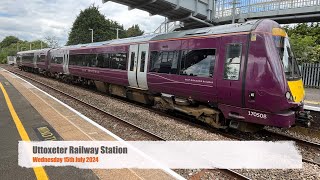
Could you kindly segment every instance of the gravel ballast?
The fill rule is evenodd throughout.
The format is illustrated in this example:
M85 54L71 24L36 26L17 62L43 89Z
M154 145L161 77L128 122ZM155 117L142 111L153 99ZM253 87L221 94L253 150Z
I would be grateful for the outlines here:
M116 115L133 123L138 126L156 134L167 140L177 140L181 141L194 140L210 141L223 140L233 140L219 134L213 133L207 129L201 128L164 116L158 114L135 105L131 103L125 103L121 100L97 93L93 93L89 90L66 84L55 80L42 77L41 76L19 71L33 78L71 94L106 111L111 112ZM303 163L303 168L295 170L236 170L240 173L253 179L320 179L320 170L319 166L307 163ZM65 97L58 93L35 84L45 91L61 100L90 118L94 120L121 137L126 140L147 140L138 133L129 130L129 128L124 128L116 122L111 123L101 115L87 111L83 107L72 100ZM184 177L188 178L200 171L194 170L178 170ZM319 150L317 154L312 151L312 156L319 156ZM319 139L312 138L311 141L319 141ZM208 177L211 177L209 173Z

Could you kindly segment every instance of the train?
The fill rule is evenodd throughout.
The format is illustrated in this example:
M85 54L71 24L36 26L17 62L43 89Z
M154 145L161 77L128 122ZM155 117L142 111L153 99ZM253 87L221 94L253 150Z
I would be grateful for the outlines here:
M57 78L70 83L78 83L95 86L99 91L149 105L164 111L174 111L188 115L218 129L227 129L231 128L247 132L254 132L266 126L282 128L289 128L296 125L310 126L312 118L308 112L303 110L305 93L300 70L294 57L287 33L276 21L266 19L238 23L158 34L151 34L128 38L93 43L68 46L57 48L17 52L17 60L18 66L21 70L34 72Z

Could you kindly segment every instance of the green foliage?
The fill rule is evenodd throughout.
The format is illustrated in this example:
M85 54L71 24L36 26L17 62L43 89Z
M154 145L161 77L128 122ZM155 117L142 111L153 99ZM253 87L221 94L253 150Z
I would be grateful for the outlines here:
M30 42L31 44L31 49L41 49L41 41L39 40L33 41L31 42L19 40L17 37L12 36L8 36L4 38L2 42L0 42L0 63L6 63L7 57L8 56L15 56L17 52L22 51L30 50ZM45 48L49 46L44 42L42 42L42 44L43 48Z
M100 13L98 8L93 5L88 8L80 12L73 24L71 31L69 34L67 45L82 44L87 43L91 43L91 31L88 29L93 29L94 38L94 42L104 41L114 39L116 38L116 28L120 29L119 33L119 37L121 38L126 37L123 26L120 25L116 22L105 18L105 16Z
M320 63L320 24L318 23L306 24L308 23L302 23L293 27L285 26L284 27L286 30L290 38L290 42L294 53L296 58L297 59L299 64L306 62L316 63Z
M16 37L14 36L8 36L4 38L0 44L0 48L8 47L9 46L14 43L16 43L20 40Z
M141 30L138 24L133 25L132 27L128 28L126 32L128 38L129 37L133 37L142 35L142 34L145 32Z

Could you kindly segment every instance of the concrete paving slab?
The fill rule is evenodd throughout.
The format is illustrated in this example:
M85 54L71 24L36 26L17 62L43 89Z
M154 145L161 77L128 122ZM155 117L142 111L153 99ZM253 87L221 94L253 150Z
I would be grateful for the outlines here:
M36 179L33 169L29 168L23 168L18 165L18 143L21 139L10 113L3 95L1 90L0 97L0 144L1 142L0 151L0 179ZM19 91L12 85L0 74L0 81L3 85L6 90L15 110L17 113L30 139L30 140L37 141L41 140L37 135L34 129L35 127L44 126L50 126L37 111L29 102L25 97L21 95ZM46 171L50 179L98 179L96 175L90 170L85 170L79 169L72 167L45 167L45 171Z
M315 107L320 108L320 89L306 88L305 91L306 95L305 102L306 105Z
M22 120L26 127L28 133L32 134L32 140L38 139L37 134L34 130L35 126L39 127L39 125L47 125L52 127L59 135L64 140L79 140L88 141L92 140L105 141L119 140L120 138L108 133L108 131L91 122L91 120L86 119L77 112L71 110L65 105L59 102L53 98L29 84L5 71L0 71L0 75L3 75L12 87L10 95L18 94L22 95L24 99L18 98L13 98L15 102L23 104L29 103L29 105L33 111L25 110L28 106L21 108L18 107L20 116L28 117ZM179 176L171 171L168 172L161 169L157 170L126 169L116 170L111 169L107 170L100 169L88 170L81 170L70 167L45 167L46 170L50 179L97 179L95 178L104 179L174 179ZM36 120L40 122L35 123Z

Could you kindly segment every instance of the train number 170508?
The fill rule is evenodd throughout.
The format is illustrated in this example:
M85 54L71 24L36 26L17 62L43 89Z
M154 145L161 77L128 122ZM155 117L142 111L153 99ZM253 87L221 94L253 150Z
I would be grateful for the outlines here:
M251 116L257 117L258 118L267 119L267 115L262 113L255 112L251 111L248 111L248 115Z

